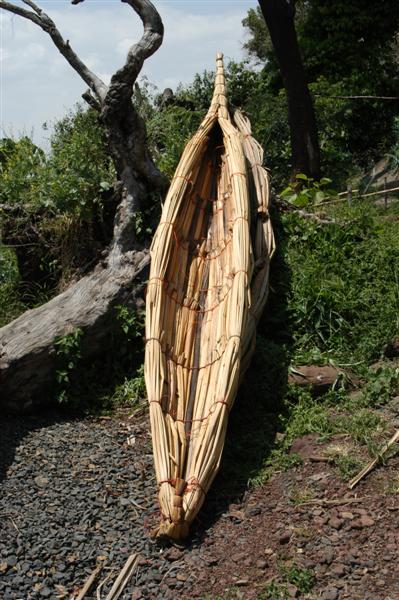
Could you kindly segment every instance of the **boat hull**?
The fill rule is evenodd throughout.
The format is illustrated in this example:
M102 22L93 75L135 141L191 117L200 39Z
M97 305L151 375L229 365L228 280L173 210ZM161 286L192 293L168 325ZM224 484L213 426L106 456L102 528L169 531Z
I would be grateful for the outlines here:
M151 249L151 268L146 297L146 342L145 375L150 411L155 468L159 491L161 518L158 534L180 539L185 537L219 468L226 432L229 412L233 404L239 383L254 347L257 322L267 297L269 264L275 246L268 213L268 184L266 171L262 167L263 151L251 136L249 123L238 111L233 122L227 109L221 58L218 58L215 92L210 109L199 129L186 146L170 187Z

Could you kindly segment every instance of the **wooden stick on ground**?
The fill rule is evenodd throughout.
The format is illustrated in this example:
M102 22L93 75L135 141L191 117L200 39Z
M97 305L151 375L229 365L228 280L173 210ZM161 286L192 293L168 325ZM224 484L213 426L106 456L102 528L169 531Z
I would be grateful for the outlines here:
M395 433L387 443L382 449L378 456L374 459L353 478L349 483L349 488L352 489L371 471L382 458L389 448L395 443L399 441L399 429Z
M349 504L358 503L364 500L366 498L362 497L360 498L352 498L330 499L332 500L324 499L314 499L303 502L298 505L299 506L309 505L310 504L324 506L339 506Z
M106 600L117 600L130 580L133 574L137 567L139 561L140 555L136 553L130 555L120 573L114 583L110 591L106 597Z
M89 591L101 570L102 570L103 566L102 564L99 564L93 571L87 580L76 598L76 600L82 600Z
M101 600L101 591L102 589L109 580L110 579L111 579L115 572L111 571L99 584L96 590L96 596L97 600Z

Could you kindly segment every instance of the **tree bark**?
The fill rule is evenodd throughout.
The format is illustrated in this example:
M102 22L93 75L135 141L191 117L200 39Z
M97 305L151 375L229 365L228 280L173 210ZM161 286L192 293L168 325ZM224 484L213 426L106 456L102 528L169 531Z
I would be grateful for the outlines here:
M144 32L140 41L129 50L125 65L114 74L109 87L83 63L73 50L69 42L63 39L52 19L31 0L22 0L31 10L0 0L0 7L35 23L50 36L56 47L89 87L83 96L90 106L96 109L104 126L118 178L117 186L121 188L121 201L118 207L114 225L113 238L104 264L64 292L39 308L28 311L0 330L0 405L14 411L23 411L48 402L56 375L56 339L77 329L82 330L82 352L85 357L92 357L104 351L114 323L114 313L116 305L125 304L136 307L143 303L141 298L149 264L149 253L135 237L135 219L145 197L155 190L162 193L166 188L168 182L155 166L148 151L145 124L132 103L133 86L145 60L160 47L163 37L163 25L159 14L149 0L121 0L133 8L143 22ZM85 0L73 0L74 5Z
M83 358L90 358L107 351L110 332L115 325L116 309L117 305L126 305L136 309L142 309L144 304L142 297L149 266L149 251L136 251L125 257L125 264L116 268L98 268L62 293L40 307L26 312L0 330L0 404L3 409L14 411L26 411L49 403L56 381L57 358L55 341L59 338L78 329L83 333L81 350Z
M259 4L270 34L279 64L288 102L288 112L291 142L293 175L303 173L317 180L320 176L320 153L316 120L312 101L308 87L297 38L294 21L295 13L295 0L259 0Z

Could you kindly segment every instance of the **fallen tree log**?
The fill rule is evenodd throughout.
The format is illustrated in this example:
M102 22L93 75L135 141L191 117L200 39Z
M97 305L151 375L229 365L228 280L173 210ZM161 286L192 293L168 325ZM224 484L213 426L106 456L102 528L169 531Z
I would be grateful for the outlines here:
M84 358L91 358L106 351L114 321L115 309L119 304L139 308L143 306L143 293L145 282L148 276L149 256L148 251L137 251L125 256L124 264L116 269L111 266L107 268L99 268L42 306L26 312L0 330L0 405L3 409L21 412L49 403L55 383L57 358L55 341L61 337L79 328L82 332L81 352Z
M115 188L120 191L120 200L114 223L113 237L103 264L59 295L40 307L27 312L0 330L0 406L9 410L23 411L49 401L56 374L56 343L59 338L78 329L82 331L81 346L82 357L91 358L107 349L106 343L110 335L116 306L120 304L136 306L140 303L149 263L148 252L136 237L136 215L153 192L163 193L168 183L154 164L148 150L145 123L132 102L133 87L145 60L155 52L162 43L164 30L162 20L150 0L122 0L134 10L143 22L144 30L141 39L129 49L125 64L113 74L109 86L87 67L73 50L69 40L64 40L53 20L32 0L22 0L28 9L8 1L0 0L0 8L31 21L49 35L56 47L89 88L83 95L87 103L98 112L103 125L118 179ZM79 4L84 0L73 0L71 4Z

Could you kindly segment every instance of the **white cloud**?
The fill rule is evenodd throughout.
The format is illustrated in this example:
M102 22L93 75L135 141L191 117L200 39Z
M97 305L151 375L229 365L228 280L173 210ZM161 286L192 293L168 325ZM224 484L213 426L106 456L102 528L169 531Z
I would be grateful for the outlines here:
M0 10L1 16L2 78L1 117L2 126L8 133L12 127L14 134L34 128L36 142L42 142L41 124L60 117L79 100L86 88L84 83L57 51L48 35L31 22ZM146 61L142 73L162 90L166 87L175 88L180 81L187 82L191 80L194 73L213 68L216 51L222 50L228 58L242 58L241 45L244 34L241 22L249 7L255 4L255 0L201 2L196 0L191 2L156 2L165 26L165 35L163 44L156 54ZM112 2L102 1L73 6L52 2L43 5L58 26L64 38L70 40L71 45L86 64L108 82L112 73L122 65L130 46L140 38L142 31L141 22L127 5Z

